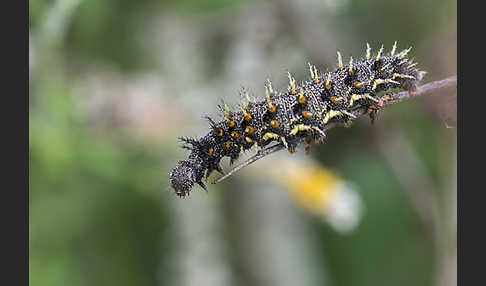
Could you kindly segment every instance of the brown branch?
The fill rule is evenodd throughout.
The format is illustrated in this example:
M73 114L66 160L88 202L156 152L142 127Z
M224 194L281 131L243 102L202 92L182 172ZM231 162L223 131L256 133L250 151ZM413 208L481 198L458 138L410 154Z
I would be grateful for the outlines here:
M429 95L443 89L458 85L457 84L457 80L456 76L452 76L445 79L428 83L421 86L414 92L403 91L399 93L385 96L379 101L384 101L382 107L401 102L402 101L416 96Z
M223 176L215 180L212 184L216 184L220 182L230 176L237 171L250 164L257 160L262 158L275 152L279 151L285 147L281 144L279 144L263 149L259 150L256 154L248 159L244 162L240 164L235 167L229 172L227 173Z
M377 103L377 107L381 108L418 96L429 95L438 91L457 85L457 76L452 76L445 79L428 83L418 87L413 91L404 91L394 94L387 94L381 97L379 103ZM231 169L228 173L212 182L212 184L217 184L230 176L239 170L260 159L275 152L282 150L284 147L281 143L267 148L259 150L255 155ZM368 109L360 108L352 113L357 117L367 113ZM337 123L328 124L323 131L336 127Z

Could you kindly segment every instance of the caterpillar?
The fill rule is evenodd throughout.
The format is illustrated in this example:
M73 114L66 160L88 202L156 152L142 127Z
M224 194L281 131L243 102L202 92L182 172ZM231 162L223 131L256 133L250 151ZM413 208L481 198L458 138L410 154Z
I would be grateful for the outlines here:
M273 87L271 81L267 80L265 87L265 98L261 100L251 100L246 90L239 110L233 112L225 105L219 107L223 114L223 119L217 122L208 116L210 132L200 138L180 137L184 148L190 150L187 160L181 160L169 174L171 186L179 197L186 197L196 183L207 191L202 179L209 176L215 170L223 174L220 164L222 157L229 157L232 164L239 156L242 151L247 150L255 145L260 149L275 141L283 145L290 153L294 153L298 145L303 142L308 145L314 142L321 142L326 136L325 131L327 125L334 122L349 124L356 117L351 113L354 109L371 107L379 101L378 92L399 88L411 91L415 89L424 72L418 70L415 63L407 57L411 47L396 54L397 43L395 42L390 52L384 55L382 45L376 55L372 55L370 45L366 44L366 52L364 58L355 61L350 57L348 64L343 64L341 53L337 51L338 65L334 72L320 73L316 67L309 63L310 79L297 84L295 78L288 72L289 85L286 90L278 92Z

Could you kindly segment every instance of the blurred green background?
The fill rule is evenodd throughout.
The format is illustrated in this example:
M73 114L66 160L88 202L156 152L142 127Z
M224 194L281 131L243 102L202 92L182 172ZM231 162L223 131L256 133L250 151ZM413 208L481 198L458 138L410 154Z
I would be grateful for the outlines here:
M208 194L196 188L188 199L179 199L169 188L168 177L169 170L188 154L178 146L177 136L200 136L205 134L208 125L201 115L218 115L217 105L223 100L231 105L238 104L240 86L248 87L255 96L262 98L264 81L270 77L277 89L287 88L286 70L290 70L299 81L307 77L307 62L311 62L324 71L336 67L336 50L340 51L345 59L362 56L368 41L375 51L383 44L388 51L396 39L400 50L413 45L412 56L427 73L424 82L432 81L457 74L457 31L456 2L451 0L396 1L378 0L284 0L266 1L250 0L168 1L146 0L30 0L29 73L30 78L29 119L30 166L29 171L29 279L31 285L368 285L456 285L456 99L454 90L437 97L419 98L384 109L374 126L363 117L350 128L331 129L326 143L313 146L310 158L322 166L338 172L342 180L352 183L364 210L352 232L345 233L295 205L282 183L266 178L262 162L255 163L220 185L210 185ZM304 156L302 148L296 155L278 154L284 156Z

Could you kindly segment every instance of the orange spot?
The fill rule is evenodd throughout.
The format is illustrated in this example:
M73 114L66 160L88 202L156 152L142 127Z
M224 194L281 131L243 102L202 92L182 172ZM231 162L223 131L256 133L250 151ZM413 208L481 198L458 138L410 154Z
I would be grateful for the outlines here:
M298 99L298 102L302 104L306 102L306 97L302 94L301 94Z
M313 113L307 110L306 110L302 112L302 114L305 118L310 119L311 119L313 114L311 114Z
M219 128L217 132L217 136L221 137L223 134L223 129Z
M230 128L233 127L234 127L235 124L234 121L228 121L228 123L227 123Z
M272 120L270 123L270 125L274 128L278 128L279 124L277 120Z
M255 129L251 126L247 126L245 129L245 132L249 134L253 134L254 130Z
M211 146L208 151L208 155L211 156L213 153L214 150Z
M236 131L232 131L231 136L235 139L239 137L239 135Z
M273 106L270 106L268 110L269 112L274 113L276 111L276 107L272 105Z
M252 117L250 113L246 113L245 118L244 116L245 121L248 121L252 119Z
M340 98L336 96L331 96L330 100L335 104L338 104L340 102Z
M326 82L326 83L325 87L326 85L326 89L330 89L331 87L331 83L330 82Z
M358 81L356 81L353 83L354 87L359 88L361 88L363 84Z
M230 141L226 141L225 144L225 148L228 149L230 148L232 143Z
M297 93L295 89L295 88L292 87L291 92L292 95L295 95Z

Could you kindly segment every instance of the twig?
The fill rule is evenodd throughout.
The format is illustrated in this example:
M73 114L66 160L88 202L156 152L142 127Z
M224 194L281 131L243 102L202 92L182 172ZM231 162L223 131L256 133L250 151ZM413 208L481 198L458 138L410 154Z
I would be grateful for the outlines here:
M409 98L417 96L427 95L433 92L450 87L457 85L457 76L453 76L445 79L428 83L418 87L416 91L411 93L407 91L403 91L399 93L383 97L380 101L384 101L382 107L397 103Z
M242 168L252 163L257 160L275 152L279 151L285 147L282 144L278 144L271 147L260 150L253 156L248 159L244 162L240 164L235 167L229 172L223 176L214 181L213 184L216 184L220 182Z
M427 95L440 90L457 85L457 76L452 76L445 79L428 83L418 87L412 92L404 91L394 94L387 94L381 97L379 103L376 104L380 108L388 106L392 104L398 103L404 100L419 96ZM239 170L260 159L275 152L282 150L285 147L281 144L277 144L259 151L253 156L231 169L228 173L212 182L212 184L217 184L230 176ZM367 113L367 109L361 108L352 113L357 117ZM336 127L337 123L328 124L323 131Z

